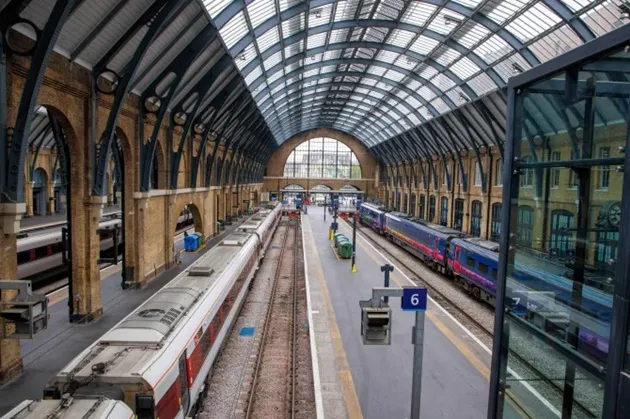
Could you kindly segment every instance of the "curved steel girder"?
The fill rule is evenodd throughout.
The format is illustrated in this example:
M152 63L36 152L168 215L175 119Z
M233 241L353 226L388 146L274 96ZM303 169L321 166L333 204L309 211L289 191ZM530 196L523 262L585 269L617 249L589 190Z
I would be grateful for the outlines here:
M285 118L281 118L278 122L278 126L283 122L289 123L297 118L301 118L305 115L299 115L290 115ZM362 120L355 115L351 114L346 111L342 111L341 114L348 118L358 121ZM370 127L364 128L373 135L380 136L375 133L377 133L376 128ZM380 125L378 120L370 118L370 121L379 126L382 130L386 128ZM327 114L323 112L316 115L321 117ZM329 116L335 117L339 116L336 113ZM307 112L306 115L309 115L313 112ZM363 141L367 144L371 144L369 142ZM356 134L352 134L353 136L357 136Z
M280 112L280 108L278 111L278 117L280 118L288 112L291 115L314 109L338 110L350 107L364 111L366 115L370 113L370 110L363 110L358 106L365 103L354 99L348 99L344 105L330 105L326 106L326 103L334 99L325 98L312 101L308 103L308 106L297 108L288 109L287 112ZM374 108L371 112L377 112L387 119L389 124L395 125L399 127L401 132L406 130L399 121L395 119L389 114L378 108ZM402 119L406 119L406 116L399 111L392 105L388 103L384 103L390 112L394 113ZM354 94L368 99L370 95L359 93ZM299 112L290 112L295 109ZM308 97L313 95L304 95Z
M167 23L173 12L176 8L180 4L181 0L166 0L165 3L154 18L131 58L129 67L117 85L112 106L108 118L106 127L104 131L100 142L97 147L97 152L95 157L96 163L96 172L94 178L92 191L93 195L102 195L105 193L104 188L104 183L108 156L118 120L124 100L129 90L129 85L134 74L152 42ZM99 75L99 71L93 71L92 76L92 82L95 87Z
M311 114L315 112L320 112L319 115L341 115L340 111L343 111L345 113L349 112L350 115L354 115L360 118L366 116L362 114L355 114L356 109L359 109L355 103L348 103L342 108L328 108L323 104L314 106L303 110L302 112L290 114L284 113L286 114L281 115L281 118L293 117L295 115L305 115ZM400 125L396 122L392 122L391 125ZM383 115L379 115L380 117L387 116L384 112ZM280 122L279 124L285 127L287 127ZM404 131L402 127L400 131Z
M470 98L476 98L477 94L458 76L446 67L440 64L433 59L398 46L374 42L356 41L333 43L325 46L309 49L295 55L286 60L286 64L298 62L312 56L334 50L351 48L355 49L362 48L366 48L383 50L405 55L417 61L417 65L421 63L433 68L438 72L449 78L454 84L460 86ZM259 65L263 65L263 59L256 57L241 71L244 77ZM487 73L496 85L497 88L505 84L503 80L494 69L488 68ZM262 75L258 78L271 76L279 71L283 71L285 67L284 63L279 63L268 70L266 75ZM258 86L257 79L251 84ZM394 66L398 68L405 70L402 66ZM377 61L375 57L369 60ZM329 60L322 60L321 62L326 62Z
M430 109L432 114L437 116L439 113L435 108L420 95L413 90L406 86L398 86L398 84L388 79L379 80L379 76L358 72L338 72L336 71L307 77L286 86L285 89L288 89L296 84L302 83L303 84L312 81L316 81L322 78L331 78L344 76L349 77L360 77L380 81L409 95ZM333 87L338 83L347 84L353 84L350 82L345 82L330 82L321 84L316 86L308 86L286 96L291 97L295 94L300 94L301 91L308 91L328 86ZM265 104L272 99L277 99L286 94L282 90L275 93L260 103L260 108L263 109ZM358 87L362 87L371 90L384 90L374 86L359 84ZM423 123L426 119L422 114L415 113ZM350 93L348 92L340 91L334 93ZM408 109L412 107L407 105Z
M404 69L395 65L376 60L366 59L353 57L351 58L341 58L305 65L284 75L269 85L270 91L283 83L288 79L299 76L303 73L314 69L318 69L325 66L333 66L345 64L363 64L367 66L371 65L387 69L396 71L424 85L439 97L453 110L456 106L448 96L442 94L445 93L428 80L409 70ZM262 80L258 83L253 83L248 87L252 90L255 90ZM340 72L336 75L343 75L350 76L349 72ZM422 103L428 106L428 102L424 99ZM381 80L380 76L375 76L379 82ZM435 115L437 116L441 114L436 111ZM335 74L331 72L322 74ZM368 74L359 72L359 74ZM320 78L324 76L320 74Z
M316 97L326 97L345 91L330 91L330 90L306 94L302 94L305 92L310 92L319 90L320 88L343 87L352 87L354 84L350 82L345 82L334 82L324 83L306 87L299 91L294 92L286 96L286 100L282 101L280 106L277 109L279 110L283 108L300 102L303 97L315 96ZM416 110L406 101L395 96L394 99L400 104L412 112ZM380 103L380 98L376 98L363 93L357 92L355 90L354 94L360 95L378 103ZM389 91L372 85L370 90L378 92L384 95L389 94ZM266 117L271 117L272 113L262 114ZM344 100L340 99L330 98L330 100ZM398 112L402 114L399 110Z
M402 30L425 36L445 45L465 56L467 56L484 71L489 68L480 56L454 39L449 35L443 35L425 27L391 20L367 19L353 19L317 26L295 34L283 40L285 45L290 45L305 38L304 32L309 36L337 29L345 29L378 27ZM517 52L523 52L524 59L533 66L539 63L535 56L528 50L524 44L508 31L481 14L470 9L465 6L457 5L458 9L464 8L468 10L464 14L470 19L483 26L491 26L498 35ZM264 23L254 30L254 36L249 32L230 49L231 54L235 56L242 52L249 44L262 35L268 30L277 25L277 21L267 27ZM272 48L278 48L275 44ZM267 58L270 54L262 58ZM454 6L456 3L451 2Z
M218 77L230 65L231 59L227 54L208 71L191 91L198 94L198 98L192 110L188 114L178 148L174 156L171 154L172 163L178 168L181 160L181 155L188 132L193 125L198 122L199 109L203 99L210 90ZM216 110L210 122L206 124L202 136L202 140L197 152L197 157L191 156L191 183L196 185L196 180L201 153L205 146L209 133L212 128L212 124L220 114L221 108L229 95L227 88L235 88L241 84L239 78L234 78L210 103L207 107L214 106ZM173 115L184 111L185 97L174 107L171 113ZM171 183L176 180L171 179Z
M5 184L0 186L0 202L24 202L24 173L25 157L31 125L38 95L51 54L63 26L67 20L76 2L75 0L57 0L52 10L35 47L26 79L19 105L10 148L8 152L8 164L6 175L0 178L4 180ZM9 5L2 15L1 19L3 23L9 18L8 14L20 10L17 2ZM6 113L6 108L1 111Z
M139 118L140 127L139 131L141 168L141 178L140 187L141 191L149 191L151 175L158 134L171 101L185 74L191 64L214 39L217 35L217 31L210 24L206 28L201 31L159 75L145 90L141 96L139 106L140 115ZM167 92L166 96L160 99L161 103L158 111L152 133L148 141L145 144L144 133L144 117L145 113L144 104L147 99L154 96L159 97L156 87L170 74L175 74L175 77L166 88ZM197 102L202 101L199 97ZM170 113L174 114L179 110Z

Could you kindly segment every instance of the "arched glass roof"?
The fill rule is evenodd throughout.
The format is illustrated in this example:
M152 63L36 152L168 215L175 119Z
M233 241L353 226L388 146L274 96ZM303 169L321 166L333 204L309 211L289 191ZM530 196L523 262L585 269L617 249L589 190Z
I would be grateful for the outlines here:
M621 25L619 9L613 1L563 0L528 1L524 0L428 0L424 1L382 0L256 0L247 2L228 0L202 0L206 9L274 136L279 143L304 130L324 126L336 128L356 136L369 146L374 146L504 86L510 76L557 56Z

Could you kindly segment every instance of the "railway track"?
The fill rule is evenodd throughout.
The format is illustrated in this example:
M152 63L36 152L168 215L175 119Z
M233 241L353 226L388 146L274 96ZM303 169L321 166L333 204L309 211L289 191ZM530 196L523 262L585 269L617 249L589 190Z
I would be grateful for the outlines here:
M296 408L296 347L297 331L296 318L298 302L295 279L298 268L297 239L298 228L294 221L289 221L285 230L274 278L269 305L262 333L261 346L257 356L253 379L247 403L246 418L295 418Z
M405 274L417 284L428 289L432 298L462 323L466 325L477 337L480 332L488 343L487 347L492 347L493 333L492 325L485 324L474 317L460 307L460 302L455 301L431 283L417 275L418 269L403 260L372 237L375 233L370 229L357 222L357 230L363 233L362 237L371 243L391 260L405 269ZM515 360L530 372L534 374L536 378L532 379L529 373L527 381L536 381L544 383L560 395L563 393L562 385L551 379L521 355L511 349L508 354L512 359L511 365ZM598 417L588 407L574 399L574 406L579 408L582 417ZM480 301L475 301L479 306L483 306L494 319L494 313L490 306ZM465 292L462 288L449 279L451 286ZM431 271L436 276L445 279L441 274ZM344 220L347 227L353 228L348 221ZM526 406L519 406L523 411L527 412ZM408 253L403 248L399 250ZM422 262L416 261L423 266ZM519 402L513 399L514 403ZM387 243L395 245L388 241ZM425 267L428 271L430 268Z

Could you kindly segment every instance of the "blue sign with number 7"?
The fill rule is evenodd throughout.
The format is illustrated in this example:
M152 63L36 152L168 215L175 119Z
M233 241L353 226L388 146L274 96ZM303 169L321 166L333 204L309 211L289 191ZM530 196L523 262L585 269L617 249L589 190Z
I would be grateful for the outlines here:
M404 287L403 290L403 295L401 301L401 307L403 311L426 311L427 306L427 302L428 296L426 288Z

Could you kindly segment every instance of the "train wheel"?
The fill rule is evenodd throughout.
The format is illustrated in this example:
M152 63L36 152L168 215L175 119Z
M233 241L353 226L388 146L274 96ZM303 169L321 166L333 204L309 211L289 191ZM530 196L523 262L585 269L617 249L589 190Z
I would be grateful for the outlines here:
M480 299L481 295L481 292L479 288L475 286L472 286L472 288L471 292L473 296L476 299Z

